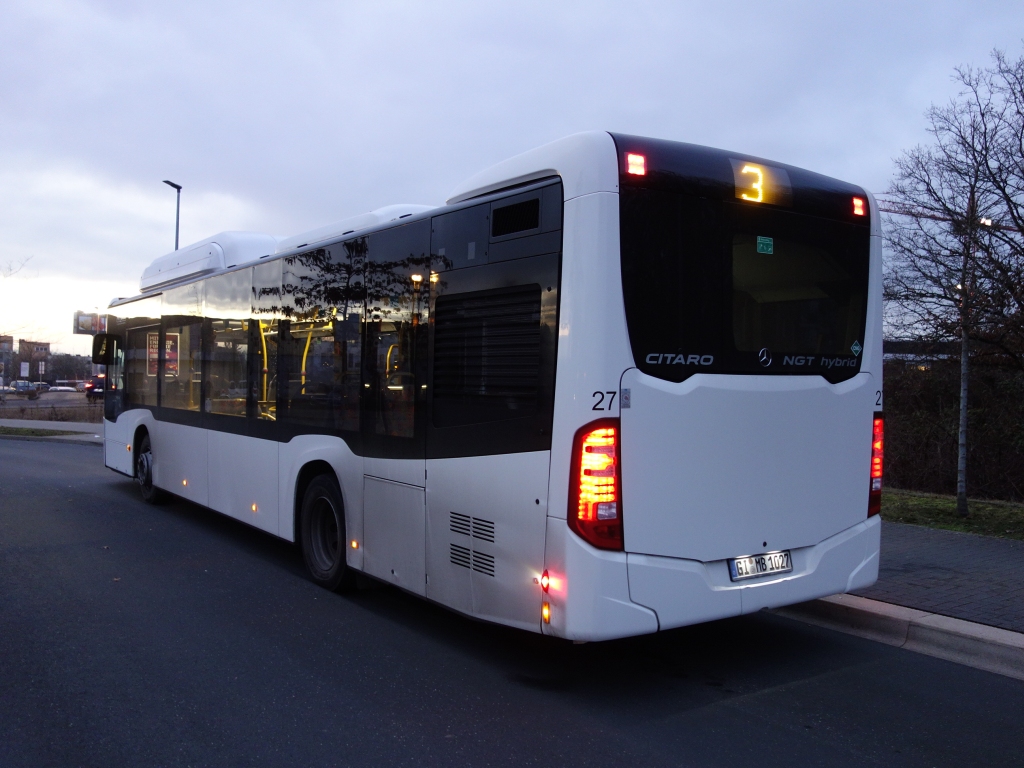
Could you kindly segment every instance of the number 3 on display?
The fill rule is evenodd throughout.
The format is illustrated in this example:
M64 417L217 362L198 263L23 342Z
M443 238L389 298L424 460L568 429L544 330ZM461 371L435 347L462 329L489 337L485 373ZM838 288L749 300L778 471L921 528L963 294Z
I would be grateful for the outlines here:
M763 172L759 167L751 165L744 165L740 172L744 174L755 174L757 180L751 184L751 189L756 191L756 196L751 196L745 193L740 195L741 198L753 202L763 202Z

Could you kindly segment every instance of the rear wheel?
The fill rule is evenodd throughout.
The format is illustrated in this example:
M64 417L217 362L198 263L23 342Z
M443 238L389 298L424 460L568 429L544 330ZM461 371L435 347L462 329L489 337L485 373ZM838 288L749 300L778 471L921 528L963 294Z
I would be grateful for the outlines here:
M346 544L347 540L343 505L339 488L334 477L329 475L319 475L311 481L304 495L300 512L300 544L310 578L317 584L332 591L348 591L355 586L355 573L349 569L346 563Z
M151 504L161 503L165 498L165 493L153 485L153 454L148 434L143 436L139 443L136 456L135 475L143 500Z

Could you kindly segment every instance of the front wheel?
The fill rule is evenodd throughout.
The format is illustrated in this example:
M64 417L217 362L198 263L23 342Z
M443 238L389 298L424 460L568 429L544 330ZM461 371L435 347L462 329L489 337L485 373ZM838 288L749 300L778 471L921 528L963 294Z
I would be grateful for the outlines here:
M143 500L150 504L159 504L165 499L165 493L153 485L153 455L149 435L144 435L139 444L136 456L135 475Z
M311 481L304 495L300 512L300 544L308 572L315 583L331 591L349 591L355 586L355 573L349 569L346 563L346 535L344 509L339 488L335 479L329 475L319 475Z

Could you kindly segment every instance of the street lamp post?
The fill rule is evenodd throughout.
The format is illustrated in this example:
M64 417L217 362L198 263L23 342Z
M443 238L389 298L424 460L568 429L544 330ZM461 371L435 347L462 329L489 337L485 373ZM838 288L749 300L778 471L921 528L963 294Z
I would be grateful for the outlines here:
M179 233L180 211L180 197L182 186L168 180L164 180L163 182L176 190L177 197L176 212L175 237L175 250L178 250L179 244Z

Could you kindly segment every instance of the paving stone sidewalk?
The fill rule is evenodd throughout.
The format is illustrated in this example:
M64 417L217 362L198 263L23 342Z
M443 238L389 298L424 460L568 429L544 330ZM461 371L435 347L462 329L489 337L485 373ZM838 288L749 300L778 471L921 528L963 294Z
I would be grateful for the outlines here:
M872 587L853 593L864 597L1024 633L1024 541L996 538L882 521L879 581Z

